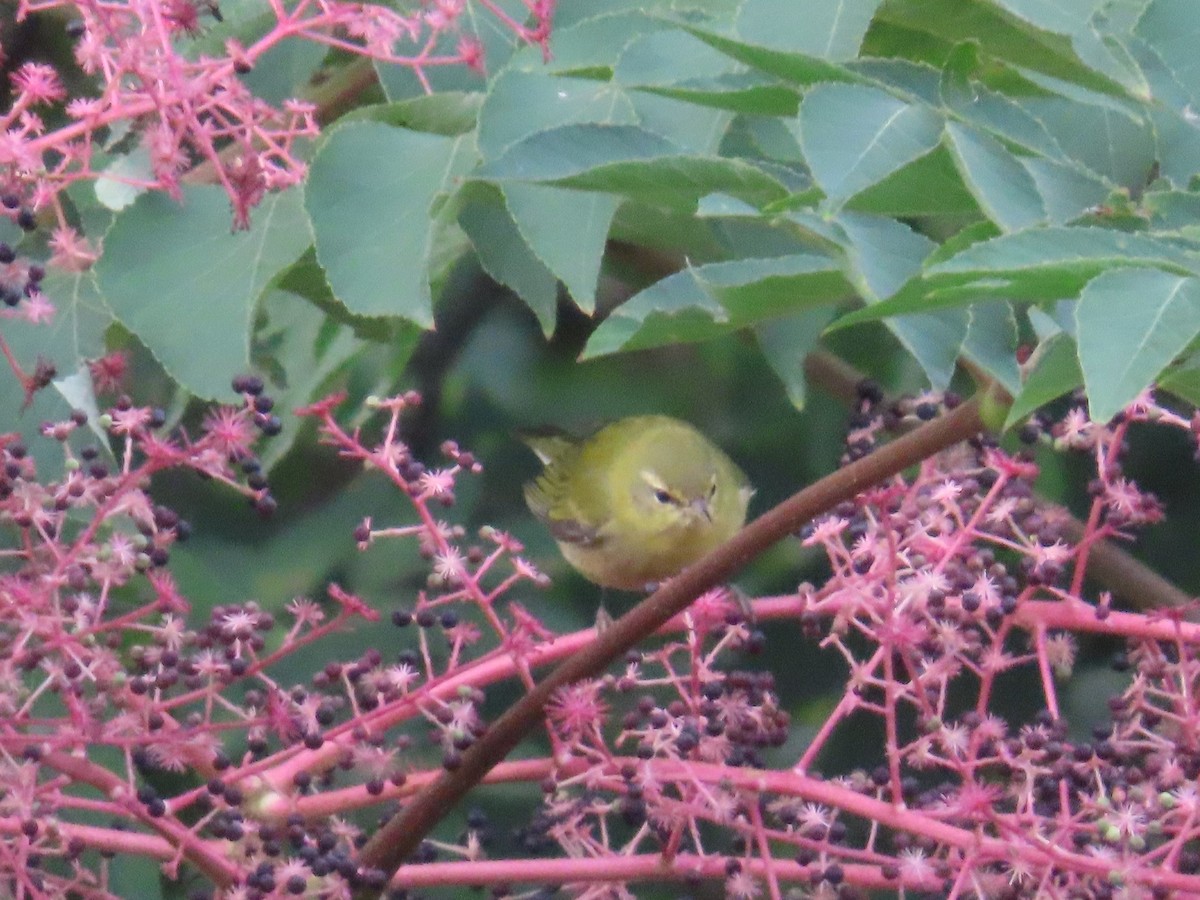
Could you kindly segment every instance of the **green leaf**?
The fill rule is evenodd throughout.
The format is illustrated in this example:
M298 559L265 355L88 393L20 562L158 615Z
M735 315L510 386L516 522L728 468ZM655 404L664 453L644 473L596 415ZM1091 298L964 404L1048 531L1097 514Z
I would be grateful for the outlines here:
M940 283L962 283L985 280L996 290L1009 290L1013 295L1035 299L1050 299L1075 296L1085 283L1105 269L1120 266L1157 267L1187 275L1196 268L1200 259L1170 243L1146 236L1093 227L1051 227L1023 231L975 244L952 258L931 267L926 275Z
M678 146L640 127L585 124L565 126L536 134L517 143L496 160L479 167L476 176L497 181L544 182L569 187L625 194L643 202L655 202L690 210L701 195L722 191L760 205L787 196L787 188L763 169L743 160L684 155Z
M366 122L346 125L336 129L322 146L311 168L305 191L305 204L315 231L317 257L337 298L354 314L373 316L399 315L428 328L432 323L429 270L432 236L431 206L439 192L449 190L473 161L469 138L449 138Z
M799 94L793 89L751 73L739 73L707 79L696 79L674 86L639 88L644 91L702 106L708 106L754 116L795 116L799 106Z
M39 465L62 466L62 453L58 445L32 439L40 421L64 419L72 407L84 408L71 393L71 387L86 379L86 386L80 387L78 397L88 397L92 392L85 361L103 356L105 332L112 323L112 314L97 291L92 272L71 272L51 266L41 284L42 293L55 305L56 313L52 321L36 324L16 317L3 323L4 340L17 363L26 373L33 373L40 359L55 366L58 374L53 390L43 390L34 394L32 403L27 409L23 384L10 372L0 382L0 415L9 430L21 430L29 440L29 446Z
M549 61L539 60L536 68L521 66L525 71L536 71L543 68L556 74L568 74L574 72L594 73L596 77L605 78L611 74L619 48L625 47L642 35L673 28L672 22L652 16L645 5L637 9L621 10L613 2L606 2L601 9L599 4L591 4L592 16L581 21L565 24L563 3L555 11L555 25L552 42L553 56Z
M997 4L1019 19L1045 31L1069 36L1073 52L1086 66L1135 92L1144 89L1144 82L1137 67L1116 42L1104 41L1096 30L1093 18L1098 6L1095 0L996 0Z
M266 355L282 374L281 383L272 385L272 394L277 408L291 410L319 399L328 379L364 346L364 342L356 337L351 327L333 320L318 307L302 297L286 291L271 289L264 296L259 308L265 322L256 333L256 359ZM300 433L302 422L294 416L284 416L282 431L269 442L262 456L263 465L268 469L286 454ZM388 348L400 357L399 341L391 341ZM407 348L410 353L415 343L414 337Z
M659 280L614 310L591 335L585 354L586 359L622 350L642 349L669 343L704 340L746 325L828 303L844 296L848 288L836 260L804 253L780 257L738 260L691 267Z
M457 220L470 238L482 266L492 278L514 291L534 312L546 335L551 334L555 326L558 288L558 279L533 252L522 236L505 205L503 196L497 188L481 183L469 185Z
M1153 134L1148 123L1134 115L1129 109L1105 97L1075 90L1072 96L1031 97L1022 99L1021 105L1038 120L1070 158L1114 184L1134 188L1143 186L1156 160ZM1053 88L1074 88L1048 79L1039 79Z
M526 244L544 265L559 279L582 310L590 314L595 308L595 295L601 262L613 217L619 202L616 197L595 193L584 193L554 186L508 182L502 188L508 210Z
M940 141L935 149L865 190L848 203L847 207L858 211L905 218L920 216L953 216L974 219L980 216L977 200L966 189L950 152Z
M1159 107L1151 107L1148 111L1153 125L1161 176L1170 180L1178 187L1188 186L1193 177L1200 172L1200 128L1196 127L1195 117L1189 106L1180 112Z
M1144 195L1142 204L1145 210L1151 214L1155 230L1176 231L1186 233L1188 229L1194 229L1200 222L1200 194L1178 191L1151 191Z
M637 124L638 118L633 106L622 87L608 82L519 71L507 71L495 79L479 113L479 149L484 161L494 160L519 141L543 131L565 125L588 123L626 125Z
M946 136L964 182L988 217L1006 231L1014 231L1043 222L1047 216L1044 205L1032 178L1015 157L993 138L955 122L947 122Z
M719 32L698 27L684 26L687 31L731 58L761 71L797 85L806 85L827 82L864 82L864 78L845 67L809 54L784 51L732 38Z
M1186 90L1193 103L1200 102L1200 59L1195 51L1200 37L1200 21L1197 17L1195 5L1187 0L1149 0L1133 32L1148 45L1171 73L1175 81Z
M1200 364L1195 360L1191 360L1188 364L1175 368L1168 369L1159 379L1157 383L1157 389L1168 392L1195 406L1200 406Z
M834 311L829 307L818 307L780 318L761 322L754 327L754 332L763 355L784 386L789 399L797 409L803 409L806 401L806 382L804 362L807 356L817 345L822 332L832 317Z
M368 120L421 132L425 132L447 136L455 136L469 132L476 127L483 101L483 96L477 93L447 92L438 94L426 95L391 103L357 108L340 119L339 126L351 121Z
M715 155L733 117L733 113L715 106L698 106L692 103L653 92L633 91L630 97L642 128L660 135L679 146L688 154L701 155Z
M864 35L881 0L832 0L820 3L798 3L793 0L746 0L741 5L736 23L737 34L744 40L754 45L807 55L819 59L839 61L855 58Z
M1035 157L1022 157L1017 160L1031 176L1044 203L1048 220L1055 224L1064 224L1076 219L1106 200L1111 192L1108 186L1100 179L1087 173L1076 164Z
M258 58L252 70L241 77L244 82L258 97L276 106L302 94L329 51L322 42L307 40L285 40L277 42ZM275 24L275 18L271 17L270 24ZM269 29L264 28L262 35L266 34Z
M960 351L967 334L969 318L966 310L949 309L927 314L914 315L887 321L886 326L908 351L921 367L934 390L943 390L949 385L954 373Z
M973 243L948 259L932 261L944 254L940 251L927 265L923 279L910 284L883 302L849 313L834 324L835 329L891 317L968 306L986 297L1044 301L1077 296L1084 285L1103 271L1116 266L1160 268L1186 275L1200 267L1200 259L1176 245L1147 236L1091 227L1054 227L1032 229Z
M173 378L194 396L213 399L227 395L230 377L248 368L250 329L255 305L266 285L301 254L311 241L298 190L269 195L254 212L250 230L231 233L228 197L219 186L185 188L182 205L158 194L145 194L118 216L105 239L105 252L94 269L99 289L118 321L138 337Z
M622 162L655 160L681 155L681 147L660 136L637 126L593 124L589 123L559 127L537 132L511 145L496 159L483 165L475 174L482 178L539 181L562 180L604 166Z
M1026 366L1028 372L1022 390L1015 398L1005 423L1006 429L1018 424L1042 406L1082 386L1083 380L1074 341L1066 334L1060 332L1043 341L1035 350Z
M922 47L938 41L951 45L987 36L980 50L991 59L1012 67L1043 72L1099 90L1113 91L1117 89L1108 77L1094 70L1080 59L1068 36L1046 32L1030 22L1002 9L1000 4L986 0L890 0L879 10L873 28L878 29L886 25L908 30L907 43L909 47Z
M936 246L932 241L902 223L890 218L849 212L844 212L836 221L848 239L847 249L849 260L857 276L855 284L864 299L871 303L891 297L920 272L922 264Z
M101 204L111 210L118 211L130 205L146 189L140 185L153 181L153 171L148 152L144 146L140 144L127 154L117 156L103 169L103 173L94 182L95 195Z
M802 102L798 122L798 137L815 180L824 192L830 204L836 207L932 150L938 143L942 128L942 118L924 106L906 103L881 90L863 85L825 84L812 88Z
M665 87L686 84L698 79L712 79L735 73L741 67L732 59L688 32L676 29L649 32L636 37L624 44L613 72L614 81L626 87Z
M1155 269L1112 269L1101 274L1085 287L1076 306L1078 353L1093 419L1107 421L1145 390L1200 332L1200 279L1176 275Z
M891 92L908 100L922 102L935 108L941 105L939 93L940 75L937 69L924 63L900 58L879 58L872 57L858 59L847 63L847 68L879 86L889 88Z
M1016 360L1019 333L1017 320L1011 303L999 300L975 304L970 307L968 331L962 347L962 354L1003 386L1011 396L1016 396L1021 390L1020 370Z

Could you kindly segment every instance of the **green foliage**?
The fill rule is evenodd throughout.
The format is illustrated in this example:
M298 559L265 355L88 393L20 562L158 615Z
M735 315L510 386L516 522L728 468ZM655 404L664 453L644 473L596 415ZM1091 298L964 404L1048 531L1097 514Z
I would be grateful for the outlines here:
M355 111L329 129L316 150L304 196L271 196L256 210L251 232L230 235L218 191L192 188L179 205L161 197L128 198L108 183L99 192L115 209L95 277L67 287L75 357L88 355L112 317L137 338L183 389L202 398L221 395L230 374L267 354L291 401L311 399L374 344L431 327L456 263L470 256L526 305L549 336L559 320L559 291L595 323L582 354L588 358L713 339L748 328L795 404L805 402L802 358L826 329L887 328L936 388L945 386L965 358L1017 396L1013 419L1083 383L1099 418L1109 417L1155 380L1193 401L1200 398L1189 349L1200 330L1200 195L1191 190L1200 168L1200 69L1192 62L1200 15L1188 0L1041 3L1030 0L860 0L622 3L563 0L549 61L498 31L484 35L491 75L439 71L429 97L404 70L379 71L388 103ZM310 54L286 58L259 90L280 97L317 64ZM664 253L667 268L629 272L611 258L614 240ZM305 318L293 305L313 311L298 336L279 340L286 323ZM103 207L78 199L80 217L108 215ZM342 331L332 351L320 317ZM1054 330L1037 327L1042 312L1053 313ZM1022 368L1016 358L1021 344L1033 353ZM614 295L606 275L630 287Z

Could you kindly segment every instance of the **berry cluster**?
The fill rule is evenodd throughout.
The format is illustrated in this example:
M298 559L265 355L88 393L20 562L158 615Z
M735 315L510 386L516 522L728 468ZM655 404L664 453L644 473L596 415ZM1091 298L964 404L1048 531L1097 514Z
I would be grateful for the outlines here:
M1066 516L1036 499L1032 458L981 438L928 459L913 476L877 485L811 523L799 539L827 556L830 578L783 596L746 600L725 589L710 590L607 675L559 689L545 708L549 753L495 764L485 780L539 785L543 803L511 833L474 810L452 840L431 838L394 874L362 863L367 832L349 816L368 809L383 815L441 777L453 777L496 713L491 687L508 681L530 688L538 669L579 652L592 633L555 635L517 601L522 590L546 585L512 537L488 526L474 533L438 517L454 505L457 479L481 470L473 454L448 441L437 464L417 459L401 435L414 394L369 401L383 415L377 438L341 426L335 397L304 410L339 454L374 472L412 504L409 523L360 523L353 537L363 549L383 540L413 540L429 567L423 587L390 606L389 650L365 647L349 660L323 659L307 682L284 682L279 665L338 629L382 618L368 602L333 584L326 601L224 602L190 625L188 604L169 574L172 548L192 532L187 521L146 494L149 477L170 468L191 469L235 488L263 513L275 508L252 444L281 426L261 379L235 379L242 403L210 412L198 437L165 432L162 413L120 399L100 418L114 449L84 442L85 415L45 424L42 434L62 447L62 475L45 479L28 448L14 437L0 438L0 520L11 536L0 586L0 831L0 874L14 892L40 897L106 891L106 857L121 852L157 859L169 875L203 882L195 896L338 896L386 887L409 899L434 886L488 885L494 896L550 897L561 884L582 897L632 896L640 881L721 882L728 896L864 897L871 890L958 897L1185 897L1200 891L1198 630L1179 615L1117 611L1108 596L1085 600L1083 577L1096 540L1158 517L1159 505L1120 474L1127 428L1144 420L1193 431L1192 423L1145 397L1116 422L1092 424L1075 407L1026 431L1025 439L1068 446L1097 460L1092 513L1078 538ZM845 689L800 741L772 674L748 665L774 641L773 621L822 649L845 674ZM1125 639L1115 665L1127 681L1108 702L1108 721L1068 722L1059 695L1084 633ZM867 385L852 423L847 458L955 401L935 397L889 405ZM1040 712L1015 719L1001 701L1014 684L1038 696ZM860 757L841 763L835 743L851 733Z

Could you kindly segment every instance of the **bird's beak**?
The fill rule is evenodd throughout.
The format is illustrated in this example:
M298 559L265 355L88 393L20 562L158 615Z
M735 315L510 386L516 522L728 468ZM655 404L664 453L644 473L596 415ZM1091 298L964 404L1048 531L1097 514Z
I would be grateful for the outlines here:
M691 501L689 505L692 510L701 516L710 523L712 522L712 514L708 499L704 498L698 498Z

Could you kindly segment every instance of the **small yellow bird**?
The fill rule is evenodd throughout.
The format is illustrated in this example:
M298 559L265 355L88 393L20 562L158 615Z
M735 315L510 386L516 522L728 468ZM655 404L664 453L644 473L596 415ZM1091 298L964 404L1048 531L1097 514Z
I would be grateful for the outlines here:
M743 525L752 490L744 474L720 449L689 424L660 414L623 418L580 440L563 434L522 436L545 465L541 475L524 486L525 499L533 514L548 527L566 560L590 581L605 587L638 591L673 575L734 535Z

